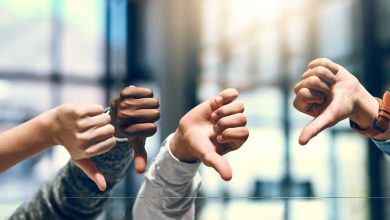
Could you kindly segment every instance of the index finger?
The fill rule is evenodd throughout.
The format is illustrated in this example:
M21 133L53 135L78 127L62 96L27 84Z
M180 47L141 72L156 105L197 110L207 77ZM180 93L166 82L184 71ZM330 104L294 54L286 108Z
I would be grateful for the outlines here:
M96 116L104 113L104 109L101 105L95 104L91 104L93 105L87 105L82 107L78 110L78 114L83 117L86 116Z
M312 61L308 64L308 68L313 69L316 67L321 66L325 67L330 70L333 74L337 74L338 70L339 70L338 65L329 59L327 58L320 58Z
M122 99L129 98L152 98L154 95L152 90L148 88L140 87L138 87L131 85L121 90L120 94L120 98Z
M216 97L210 99L210 104L212 108L212 110L215 110L222 106L230 103L234 101L239 96L239 92L236 89L232 88L228 88L219 93Z

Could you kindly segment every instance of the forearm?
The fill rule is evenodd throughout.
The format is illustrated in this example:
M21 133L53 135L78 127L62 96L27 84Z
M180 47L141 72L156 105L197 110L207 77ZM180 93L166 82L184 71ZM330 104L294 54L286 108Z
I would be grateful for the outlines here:
M0 134L0 173L3 172L21 161L55 144L52 139L49 132L50 131L51 119L53 116L55 110L52 109L18 126L4 132Z
M59 172L54 181L47 184L38 192L30 202L18 208L10 219L93 219L103 211L107 204L108 199L111 195L113 190L123 177L133 158L133 152L129 144L125 143L117 143L112 150L102 155L97 156L92 159L97 168L103 173L107 181L107 189L102 192L97 188L96 184L92 181L71 161Z
M199 175L197 172L200 163L186 163L178 161L172 157L165 142L156 159L149 169L144 182L138 194L133 210L133 215L134 219L193 219L194 215L194 201L201 184Z

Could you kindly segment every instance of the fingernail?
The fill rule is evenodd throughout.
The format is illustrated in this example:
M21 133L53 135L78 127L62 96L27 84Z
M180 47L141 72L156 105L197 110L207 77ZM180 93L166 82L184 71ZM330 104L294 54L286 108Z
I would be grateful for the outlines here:
M218 143L222 143L223 141L222 135L218 135L217 137L217 141Z
M100 191L105 191L107 186L104 176L100 174L99 174L96 176L100 184L103 184L99 186Z

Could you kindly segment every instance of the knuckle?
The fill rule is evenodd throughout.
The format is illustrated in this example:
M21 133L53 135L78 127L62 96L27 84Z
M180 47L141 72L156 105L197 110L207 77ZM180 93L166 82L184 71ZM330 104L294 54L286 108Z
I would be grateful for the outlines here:
M82 129L86 127L86 124L84 120L79 120L76 122L76 126L78 129Z
M238 105L237 103L239 111L243 112L245 110L245 106L243 102L238 102Z
M157 109L160 105L160 103L159 99L153 99L153 105L157 107Z
M241 113L239 117L239 119L241 123L242 124L246 125L247 123L247 117L245 116L246 115Z
M225 130L221 133L222 140L223 139L227 139L229 136L229 130L227 129Z
M323 66L319 66L315 68L315 73L316 71L317 75L324 75L326 72L326 68Z
M320 81L318 77L314 76L312 76L309 78L309 82L312 84L316 84L320 82L318 81Z
M85 158L89 158L95 155L95 152L92 150L88 149L82 152L82 157Z
M145 88L145 91L147 95L153 97L154 95L154 94L153 90L149 88Z
M119 105L119 109L124 109L128 107L130 105L131 105L129 100L124 100L120 102Z
M228 113L226 107L223 107L219 109L216 111L216 114L220 117L222 117Z
M137 101L135 99L131 98L127 98L125 99L120 103L120 107L123 108L130 108L137 105Z
M244 137L246 137L245 141L248 137L249 137L250 133L249 129L245 127L244 130Z
M229 90L230 90L232 94L237 95L239 95L239 93L237 89L233 88L229 88Z
M89 135L85 134L79 134L78 133L77 138L80 144L84 146L90 139Z
M302 89L299 90L299 92L298 90L296 95L299 96L304 96L305 95L305 91Z
M79 117L84 115L85 110L84 107L69 106L70 108L69 107L68 112L72 112L73 113L77 116Z
M125 111L121 110L123 111L119 111L118 115L118 119L124 120L125 119L130 119L135 117L135 115L134 111Z
M116 142L116 138L115 137L111 137L109 140L109 143L111 146L115 144Z
M103 114L103 119L107 125L108 124L111 123L111 116L107 114Z
M299 85L301 84L296 84L293 89L293 90L296 95L299 91Z
M113 125L109 124L107 128L107 134L110 135L114 135L115 131L115 127Z
M152 122L149 126L148 131L149 129L149 134L152 135L156 133L157 131L157 125L153 123Z
M320 58L319 63L321 66L325 66L329 65L331 61L327 58Z
M223 118L221 119L216 123L218 127L223 129L225 127L226 123L225 119Z
M153 116L156 118L160 118L160 111L156 109L154 109L153 112Z
M124 97L128 96L130 93L131 95L132 89L131 87L125 87L127 88L123 88L120 92L119 95L121 98Z
M110 104L111 108L116 108L117 103L119 99L119 97L117 96L113 98Z
M293 102L293 106L297 109L299 109L300 103L298 99L296 97Z
M96 107L96 111L102 113L104 112L104 107L101 105L92 105L92 107L91 105L89 109L92 110L92 108L95 109Z

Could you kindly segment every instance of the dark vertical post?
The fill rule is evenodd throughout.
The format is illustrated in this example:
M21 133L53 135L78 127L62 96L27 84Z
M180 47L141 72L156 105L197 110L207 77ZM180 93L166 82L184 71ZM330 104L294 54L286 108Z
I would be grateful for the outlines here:
M112 68L111 67L111 44L111 13L110 0L106 0L105 3L105 25L104 56L104 75L102 84L104 88L105 94L105 104L108 105L110 104L111 94L112 75L111 72Z
M363 40L363 81L368 91L372 94L380 97L383 92L383 80L384 82L382 63L382 56L378 42L378 33L377 26L378 22L376 18L377 14L376 12L377 0L362 0L362 4ZM370 183L369 192L370 197L377 197L383 195L381 185L382 179L381 175L382 171L381 166L381 153L370 140L369 142L368 155L368 174L370 178ZM380 220L384 219L384 204L382 199L370 198L370 211L372 220Z
M142 13L140 5L143 2L136 0L127 0L127 7L126 12L127 22L126 20L127 28L127 34L126 39L127 37L126 48L126 68L127 66L125 81L125 85L132 83L136 79L140 79L144 78L142 73L139 67L139 61L141 42L141 37L140 39L141 31L140 23L141 21L141 13Z
M50 71L51 93L51 105L56 106L60 104L62 99L61 93L61 89L60 85L62 80L61 69L61 47L63 32L62 10L63 0L56 0L52 2L52 15L51 13L52 19L51 23L50 56Z
M200 48L201 38L200 32L201 14L201 1L195 0L181 1L183 0L160 0L161 17L163 21L162 35L160 43L163 45L162 50L163 57L160 58L161 68L159 77L159 83L161 87L161 111L162 115L160 120L162 128L161 133L163 138L175 130L180 118L191 108L196 104L196 78L199 71L199 66L197 54Z
M133 83L136 80L142 79L142 72L140 72L139 63L140 48L141 22L141 7L142 1L136 0L126 0L126 73L124 83L126 86ZM125 219L133 220L132 213L132 208L135 202L135 197L137 194L138 189L137 178L137 174L134 173L132 165L125 179L125 194L128 198L125 200L126 204L126 210Z

